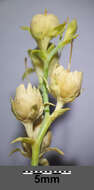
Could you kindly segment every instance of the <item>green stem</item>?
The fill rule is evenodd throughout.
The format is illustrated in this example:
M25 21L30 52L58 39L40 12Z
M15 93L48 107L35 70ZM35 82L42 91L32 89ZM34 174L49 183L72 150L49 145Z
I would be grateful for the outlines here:
M31 165L33 166L37 166L39 162L39 156L40 150L40 146L44 136L45 136L46 133L51 123L50 115L47 119L47 115L46 115L44 120L43 121L39 134L36 141L34 145L32 145L32 158Z
M32 155L31 166L37 166L39 161L39 156L40 146L41 145L37 144L37 141L32 147Z
M48 129L51 124L55 119L56 118L63 113L62 109L58 110L58 106L62 106L61 105L57 105L56 109L52 115L50 117L50 114L49 105L48 105L44 107L44 119L41 126L38 136L36 140L36 141L32 147L32 163L31 161L32 166L37 166L39 161L40 146L42 142L43 138L45 135ZM59 43L51 52L48 56L47 59L44 63L44 76L43 76L46 80L48 77L48 66L50 62L53 57L58 51L58 50L63 48L68 42L69 44L69 40L67 41L59 42ZM46 87L46 85L43 79L41 83L41 87L43 98L43 102L44 104L49 102L48 99L48 91Z
M49 63L53 57L58 51L59 50L63 49L65 45L67 45L69 43L79 35L76 35L66 40L60 41L56 47L52 50L48 57L48 61L47 59L48 63Z
M45 117L44 122L43 120L42 126L40 130L39 134L37 138L37 141L40 145L42 141L44 136L45 136L46 133L51 123L50 115L47 115L46 113Z
M46 87L46 85L43 79L42 89L43 97L43 102L44 104L48 102L48 91ZM44 78L47 79L48 77L48 62L45 62L44 67ZM48 115L49 115L50 110L49 109L49 105L47 105L47 107L46 105L44 109L45 117Z
M47 124L47 121L49 117L49 111L50 113L49 106L50 105L48 105L44 107L44 119L42 123L42 125L40 129L38 139L37 137L36 141L32 147L32 160L31 165L33 166L37 166L39 161L40 146L44 136L47 130L46 128ZM48 102L48 91L46 87L46 85L44 81L45 80L42 80L41 87L43 98L43 102L44 104ZM47 79L48 75L48 62L45 62L44 65L44 78Z
M63 48L65 44L64 42L60 41L56 47L52 50L48 58L48 64L50 62L53 57L58 51L58 50Z
M70 110L69 108L61 109L61 105L59 104L56 108L54 112L50 115L49 116L45 116L45 119L43 121L42 126L38 135L36 142L33 146L32 153L33 153L32 156L32 165L34 166L38 165L39 160L40 146L44 136L45 136L46 133L49 127L56 118L63 114L67 111Z

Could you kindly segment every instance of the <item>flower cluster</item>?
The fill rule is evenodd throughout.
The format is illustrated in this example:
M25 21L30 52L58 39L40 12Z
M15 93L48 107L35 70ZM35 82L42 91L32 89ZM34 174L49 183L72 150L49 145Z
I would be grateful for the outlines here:
M80 96L83 75L82 72L77 71L71 72L70 68L72 53L72 47L74 40L78 35L76 34L77 28L77 22L74 18L70 23L68 18L64 23L60 24L58 18L52 14L48 14L46 10L44 14L38 14L33 17L29 27L25 26L26 27L20 27L24 30L28 30L29 32L36 41L37 46L34 50L29 49L27 52L30 59L32 63L32 67L28 69L27 63L25 58L26 69L24 74L22 78L27 78L30 73L36 72L39 80L39 84L37 88L31 85L31 82L28 83L27 88L25 88L24 84L19 85L16 90L16 94L13 100L11 97L11 107L12 111L18 120L24 125L28 137L19 137L11 142L21 142L22 150L17 148L11 152L11 154L18 151L23 155L31 159L31 165L35 166L39 164L44 165L50 165L47 159L43 157L46 152L51 151L56 151L64 156L64 153L59 149L55 147L51 148L50 147L52 136L52 134L49 128L51 124L54 120L65 112L69 110L69 108L63 108L64 104L74 101L76 97ZM67 44L71 44L69 63L67 70L61 65L59 64L60 52ZM51 93L53 97L55 97L57 101L57 105L53 105L49 100L48 93ZM59 43L56 45L50 41L59 35ZM57 106L51 114L50 113L50 106Z

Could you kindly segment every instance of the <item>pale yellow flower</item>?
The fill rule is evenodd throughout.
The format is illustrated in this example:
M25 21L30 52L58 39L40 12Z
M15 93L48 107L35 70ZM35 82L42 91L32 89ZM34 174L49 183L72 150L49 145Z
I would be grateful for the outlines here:
M46 49L52 36L54 37L54 34L51 33L52 29L57 26L59 25L59 21L57 17L56 16L52 14L45 13L43 14L38 14L34 16L33 16L30 26L31 31L32 35L36 40L37 41L40 48Z
M55 97L59 100L62 101L63 104L70 102L71 102L78 96L79 96L81 90L82 78L82 72L78 72L78 71L71 72L67 70L64 69L64 67L58 64L57 64L54 69L52 73L50 81L50 85L51 91L54 97Z
M27 87L27 88L26 90L23 84L21 84L16 90L16 95L14 99L14 100L11 101L12 109L13 112L17 118L18 119L22 121L23 122L27 122L34 121L40 117L43 112L43 108L42 97L39 90L38 89L34 87L29 83Z

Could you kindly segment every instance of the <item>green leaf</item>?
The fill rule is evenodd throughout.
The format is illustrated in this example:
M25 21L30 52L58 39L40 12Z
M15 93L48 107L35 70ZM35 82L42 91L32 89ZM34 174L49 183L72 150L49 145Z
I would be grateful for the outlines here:
M75 35L74 35L66 40L62 41L61 47L62 47L68 44L68 43L72 43L70 42L75 39L80 35L77 34Z
M22 77L22 81L23 80L30 74L36 70L33 68L27 68Z
M65 113L65 112L70 110L70 108L64 108L56 110L50 115L51 123L58 117Z
M47 58L47 54L44 50L34 49L35 50L28 49L28 52L27 50L29 57L30 57L32 61L37 62L42 61L43 63ZM38 60L39 60L40 61L38 61Z
M33 144L34 143L34 139L29 137L19 137L17 138L12 141L11 141L10 145L11 144L18 142L23 142L29 144Z
M32 54L32 50L30 48L28 51L28 54L31 60L31 62L34 68L37 73L37 75L41 78L41 76L43 72L43 63L42 59L41 61L39 57L34 54ZM40 80L41 80L42 79L40 79Z
M57 36L62 34L65 30L66 22L64 22L64 23L57 26L52 29L54 30L51 30L50 34L49 32L50 37L55 37L53 36L57 37Z
M58 47L58 50L64 48L64 46L70 43L71 43L72 40L77 38L78 36L78 34L77 34L75 35L74 35L67 39L60 42L57 47Z
M77 30L77 23L76 19L74 19L69 23L68 23L66 31L64 36L64 40L69 40L67 39L71 38L76 34Z
M16 152L20 152L24 157L29 157L28 153L25 152L19 148L17 148L13 150L9 153L9 156L13 155L12 154Z
M47 102L43 105L45 106L50 105L55 107L56 105L50 102Z
M56 147L49 147L48 146L47 151L55 151L60 154L63 155L64 155L64 152L58 148Z
M30 49L28 49L27 52L29 56L30 58L31 56L32 50Z
M55 151L62 155L64 155L64 152L59 149L60 148L54 147L50 147L46 148L41 154L40 152L39 158L40 158L46 153L50 151Z
M32 34L30 28L31 27L25 26L21 26L20 29L26 31L27 31L31 34Z
M72 40L77 38L78 37L78 33L77 35L74 35L69 38L66 40L60 41L56 47L52 48L52 49L48 55L48 60L46 61L50 62L51 60L57 52L65 47L65 44L66 46L69 42L70 44Z
M54 43L53 45L52 43L48 49L48 53L50 53L55 47Z
M29 50L30 55L32 56L36 56L37 57L44 62L47 58L47 55L45 51L44 50L34 49L35 50L31 50L31 53Z

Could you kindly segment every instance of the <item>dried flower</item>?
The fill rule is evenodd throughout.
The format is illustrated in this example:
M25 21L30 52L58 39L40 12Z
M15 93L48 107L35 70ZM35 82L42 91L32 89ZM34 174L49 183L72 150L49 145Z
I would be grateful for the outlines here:
M59 25L59 21L57 17L56 16L52 14L48 14L46 11L44 14L39 14L35 15L32 19L32 21L30 25L31 32L33 37L35 38L38 43L39 47L42 48L46 49L48 45L51 38L52 38L52 34L51 32L53 28ZM53 36L54 38L54 35Z
M82 72L78 72L78 71L71 72L67 70L65 70L63 66L57 65L56 65L53 71L51 76L50 85L51 91L54 97L55 97L59 100L62 101L63 104L70 102L71 102L78 96L79 96L81 88L82 80Z
M42 97L39 90L34 87L29 83L27 87L27 88L26 90L23 84L21 84L16 90L16 95L14 99L14 100L11 101L12 110L18 120L21 120L23 122L27 122L34 121L40 117L43 112L43 108Z

